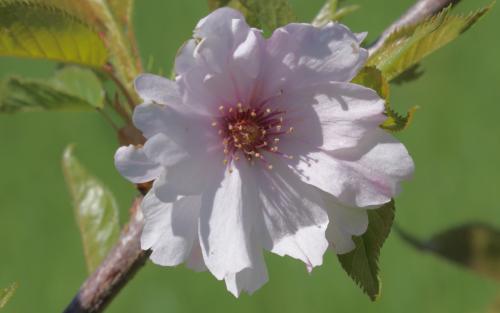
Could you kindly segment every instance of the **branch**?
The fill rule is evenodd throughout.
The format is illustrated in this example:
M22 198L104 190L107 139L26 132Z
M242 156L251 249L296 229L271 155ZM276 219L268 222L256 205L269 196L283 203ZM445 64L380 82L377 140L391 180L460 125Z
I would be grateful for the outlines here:
M372 55L380 49L383 45L387 39L394 31L398 29L406 26L415 24L439 12L443 9L450 5L453 5L459 2L461 0L418 0L411 8L396 21L387 28L382 34L369 48L369 54Z
M140 247L140 236L143 226L144 219L139 206L142 199L138 197L134 202L130 210L131 218L128 225L124 227L119 240L103 262L99 267L84 283L77 294L69 305L64 311L64 313L95 313L102 312L106 307L126 284L145 263L151 251L143 251Z

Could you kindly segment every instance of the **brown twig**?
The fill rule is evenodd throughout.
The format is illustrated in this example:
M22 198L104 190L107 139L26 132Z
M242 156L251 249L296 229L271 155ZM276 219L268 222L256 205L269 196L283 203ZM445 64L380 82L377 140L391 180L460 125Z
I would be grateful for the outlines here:
M102 312L105 308L125 285L144 264L151 251L142 251L140 248L140 236L143 225L143 216L139 209L140 199L137 199L131 209L131 219L129 223L122 233L119 242L111 251L107 257L100 266L85 282L80 289L78 293L63 313L95 313ZM371 54L381 47L390 34L395 30L402 27L416 23L438 12L448 5L458 2L457 0L420 0L412 7L399 19L391 25L369 49ZM131 96L126 89L111 71L106 71L122 90L132 107L134 102ZM146 185L137 187L145 193L150 186Z
M405 26L412 25L417 23L437 13L448 6L453 5L459 2L461 0L418 0L410 9L397 20L387 28L377 40L368 48L370 55L372 55L382 47L384 43L391 34L396 30Z
M80 289L78 293L69 305L64 311L64 313L95 313L102 312L118 293L135 274L145 263L148 257L150 252L141 250L139 240L143 225L143 216L139 206L141 199L139 198L134 201L131 210L131 218L128 225L124 229L121 234L119 241L96 271L87 279Z

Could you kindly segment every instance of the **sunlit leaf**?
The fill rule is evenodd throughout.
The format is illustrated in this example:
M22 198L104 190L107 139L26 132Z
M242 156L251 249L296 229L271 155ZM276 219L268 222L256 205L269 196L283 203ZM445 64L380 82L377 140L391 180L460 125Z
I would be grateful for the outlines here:
M391 80L407 69L419 62L428 55L449 43L467 30L489 11L491 10L493 4L490 5L468 15L456 15L450 14L451 7L446 8L440 13L415 25L402 28L396 31L387 39L382 48L372 55L367 64L379 68L387 79Z
M353 83L367 87L374 90L378 93L380 97L387 100L390 95L390 88L389 84L382 74L381 71L374 67L364 67L352 81Z
M140 58L136 58L133 52L131 40L127 35L131 35L126 30L131 30L130 25L124 28L124 25L119 22L118 14L125 14L132 9L132 0L79 0L75 1L63 0L35 0L43 3L48 4L79 18L92 27L97 30L104 40L109 53L110 60L115 70L118 77L125 83L130 83L140 73Z
M400 228L396 230L404 240L412 246L421 251L429 252L434 254L454 263L469 269L485 277L500 281L500 230L490 225L482 223L472 223L463 225L441 232L427 240L421 240L416 238Z
M67 63L74 63L92 67L101 67L106 63L108 56L103 42L98 34L90 27L75 17L57 8L26 1L10 1L0 0L0 56L7 56L46 59Z
M9 301L15 292L18 287L18 283L12 283L11 285L5 288L1 289L0 290L0 309L4 308L5 306Z
M379 277L379 273L378 260L382 246L390 232L393 223L395 207L393 200L391 202L375 210L368 210L369 220L369 225L366 233L359 237L355 237L356 248L349 253L338 256L341 264L344 269L348 274L363 290L373 301L377 300L381 291L381 285Z
M418 107L411 108L405 116L399 114L390 106L390 89L389 84L382 74L381 71L374 67L364 67L353 80L352 82L367 87L376 91L385 101L385 113L387 116L387 120L380 126L384 129L393 132L401 131L408 128L412 121L414 114Z
M420 108L417 106L412 107L404 116L394 111L390 106L386 105L386 114L388 117L381 126L384 129L393 132L397 132L402 131L408 128L412 122L414 117L415 112Z
M102 85L100 81L92 71L74 66L69 66L57 71L52 81L52 85L59 90L64 91L85 101L92 106L96 108L102 108L104 105L104 101L105 93Z
M96 178L87 172L73 154L73 147L70 146L65 150L62 163L65 177L73 200L76 219L80 230L88 271L93 272L108 253L110 249L117 239L119 234L118 213L118 207L115 199L110 190L106 187Z

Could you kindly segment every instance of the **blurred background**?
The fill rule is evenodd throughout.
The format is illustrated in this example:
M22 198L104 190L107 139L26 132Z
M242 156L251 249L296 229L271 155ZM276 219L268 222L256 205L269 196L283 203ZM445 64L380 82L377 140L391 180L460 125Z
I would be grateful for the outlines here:
M413 83L392 88L392 105L402 113L414 104L421 107L409 129L399 136L409 149L417 164L415 178L404 186L404 191L397 200L396 223L422 239L440 231L469 221L484 221L500 228L500 157L500 52L500 9L497 5L489 15L463 36L423 62L424 76ZM76 143L78 155L84 164L115 192L120 205L122 222L127 221L129 204L137 192L114 169L113 156L118 144L113 131L97 113L28 113L15 115L0 115L0 287L17 280L21 286L3 312L61 312L87 276L78 229L60 165L63 148L70 143ZM331 252L326 255L324 265L308 275L303 264L295 260L267 255L270 282L252 296L244 295L235 300L222 283L207 273L194 273L182 267L165 269L149 263L112 303L107 312L289 312L443 312L464 313L493 312L492 305L499 291L498 284L433 256L413 250L393 232L383 248L380 264L383 287L381 300L373 304L348 277ZM169 73L178 47L189 38L195 23L209 12L204 0L143 0L136 3L135 24L144 64L151 56L155 61L155 67ZM376 1L359 0L348 2L362 5L361 9L343 21L355 32L368 31L370 41L412 4L413 0ZM56 65L48 62L0 58L0 78L12 74L38 78L50 75ZM291 0L299 21L310 21L323 4L324 0ZM469 11L485 5L487 1L463 1L457 11Z

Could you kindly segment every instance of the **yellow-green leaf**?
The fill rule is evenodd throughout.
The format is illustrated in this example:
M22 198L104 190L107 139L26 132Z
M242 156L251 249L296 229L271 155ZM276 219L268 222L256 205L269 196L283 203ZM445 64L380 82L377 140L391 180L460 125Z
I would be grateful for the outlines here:
M73 63L98 68L103 66L107 60L107 52L103 42L98 34L86 24L75 17L57 8L26 1L0 1L0 56L24 57L54 60L65 63Z
M406 116L402 116L393 109L390 104L390 87L388 81L385 79L380 70L374 67L364 67L352 81L354 83L367 87L376 91L381 98L385 99L385 113L388 117L380 127L384 129L393 132L402 131L408 127L413 119L414 114L418 107L414 107L409 110Z
M369 224L367 231L362 236L353 238L356 245L355 249L347 254L339 255L338 258L343 268L348 274L363 290L373 301L377 300L380 295L381 287L379 276L378 260L382 246L389 234L393 223L395 206L393 200L391 202L375 210L368 210Z
M443 231L433 236L427 240L421 240L416 238L399 228L396 230L404 240L412 246L421 251L429 252L434 254L483 276L500 282L500 230L490 225L483 223L470 223Z
M84 168L74 155L72 146L69 146L64 152L62 165L67 184L73 200L75 216L80 230L88 271L93 272L105 257L118 238L119 234L118 213L118 207L115 199L110 190Z
M381 71L374 67L364 67L352 81L352 83L364 86L371 89L375 90L379 95L382 99L388 100L390 95L390 88L389 84L382 74Z
M0 309L4 308L4 307L9 301L18 287L18 283L12 283L11 285L5 288L1 289L0 290Z
M369 58L367 66L375 66L382 71L383 75L390 81L406 70L419 62L428 55L449 43L467 30L489 11L491 10L493 3L473 13L466 15L455 15L450 13L451 7L443 10L442 12L415 25L402 28L396 31L389 37L381 48Z

